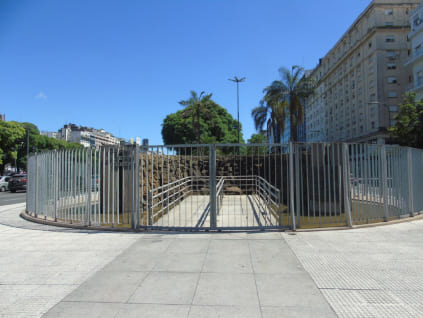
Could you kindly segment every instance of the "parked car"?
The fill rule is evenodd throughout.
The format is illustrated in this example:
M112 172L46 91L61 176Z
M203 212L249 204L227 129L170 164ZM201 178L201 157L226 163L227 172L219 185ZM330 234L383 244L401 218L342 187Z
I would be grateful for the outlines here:
M25 174L16 174L12 176L10 181L9 182L9 190L14 193L15 192L18 190L25 190L26 192L27 184L27 175Z
M11 178L11 176L0 176L0 192L4 192L8 190L8 185Z

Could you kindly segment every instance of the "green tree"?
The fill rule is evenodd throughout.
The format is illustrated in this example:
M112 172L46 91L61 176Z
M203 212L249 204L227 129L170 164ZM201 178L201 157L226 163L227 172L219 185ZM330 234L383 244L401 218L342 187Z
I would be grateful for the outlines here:
M210 121L211 118L211 114L208 108L212 101L211 98L212 94L208 94L206 95L204 91L198 95L195 91L191 91L191 97L187 100L183 100L178 103L181 105L186 107L183 112L183 116L192 118L192 127L195 127L196 142L201 145L201 115L207 116Z
M252 134L250 138L248 141L249 144L267 144L268 142L267 137L264 133L260 133ZM250 154L265 154L269 152L269 147L267 146L262 146L252 145L247 148L247 153Z
M254 133L256 134L252 134L250 138L248 139L248 143L253 144L258 144L267 143L268 141L266 135L265 135L262 133Z
M256 130L260 131L265 128L269 131L272 131L275 138L275 142L278 143L280 142L280 138L281 132L285 130L287 101L267 102L263 100L260 102L260 106L255 107L252 111L252 115L254 122Z
M198 103L188 103L184 109L172 114L167 115L162 124L162 137L165 144L170 145L175 144L212 143L237 143L237 121L222 107L216 103L211 98L204 103L198 108ZM244 142L241 133L240 137L241 142ZM200 109L199 119L197 109ZM200 136L197 135L200 131Z
M15 160L17 157L17 153L22 146L22 140L25 135L25 130L23 126L19 123L14 121L0 121L0 152L1 156L0 161L0 168L2 173L4 169L4 165L9 163L13 165Z
M297 66L293 66L290 71L286 68L282 67L279 70L281 80L273 81L270 86L265 88L263 102L275 111L280 118L285 118L288 113L290 124L290 135L291 141L298 141L297 126L301 124L304 118L304 108L303 106L304 100L314 93L315 85L314 81L310 78L306 76L304 68ZM285 121L283 121L283 125L280 126L280 134L285 130Z
M423 101L416 100L416 95L413 93L408 93L404 95L403 103L400 106L398 115L394 118L396 122L394 126L390 128L390 132L397 142L403 146L407 146L419 148L423 148Z
M15 165L15 159L18 168L25 170L27 161L27 145L29 140L29 148L30 152L59 149L71 149L82 148L83 146L79 144L56 139L41 135L36 125L26 122L21 123L12 121L2 121L0 124L0 171L3 175L5 165L8 164Z

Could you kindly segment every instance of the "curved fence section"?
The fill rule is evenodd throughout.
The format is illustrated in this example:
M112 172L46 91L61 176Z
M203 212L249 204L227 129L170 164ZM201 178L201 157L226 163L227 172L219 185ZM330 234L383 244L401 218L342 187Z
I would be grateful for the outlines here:
M76 224L84 226L123 227L138 229L218 230L233 229L272 229L344 226L385 221L413 215L423 210L423 154L422 150L388 145L331 143L293 143L287 144L196 145L151 146L147 147L129 146L92 148L46 152L32 155L28 158L28 180L26 213L36 217L60 223Z

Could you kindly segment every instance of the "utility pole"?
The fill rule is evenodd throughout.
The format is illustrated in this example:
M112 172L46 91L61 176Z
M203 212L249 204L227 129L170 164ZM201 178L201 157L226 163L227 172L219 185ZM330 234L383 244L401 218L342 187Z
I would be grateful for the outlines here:
M234 79L227 79L233 82L236 82L237 86L237 119L238 125L237 129L238 137L238 144L240 144L240 129L239 112L239 84L240 82L244 82L246 78L244 77L239 79L238 77L234 76Z

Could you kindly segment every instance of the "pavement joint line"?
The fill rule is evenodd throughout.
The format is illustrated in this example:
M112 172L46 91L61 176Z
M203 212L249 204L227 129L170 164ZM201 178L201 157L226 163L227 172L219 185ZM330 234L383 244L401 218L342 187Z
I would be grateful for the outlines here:
M198 277L196 284L191 302L187 315L188 318L191 312L191 309L193 305L194 299L196 295L198 289L200 278L201 280L201 275L203 272L207 257L208 253L209 253L209 249L212 239L209 239L208 241L206 253L204 253L204 257L200 272L197 274L199 274Z
M128 301L132 298L136 291L138 287L140 287L145 280L146 280L148 276L149 277L152 272L153 271L148 271L148 272L145 276L140 282L131 294L127 299L127 301L123 303L130 304L132 303Z
M290 245L286 239L282 234L281 236L283 241L288 247L291 251L295 257L297 261L301 266L306 274L311 280L312 281L319 292L321 296L326 302L331 309L335 316L339 316L338 315L335 309L326 297L322 292L322 289L319 288L317 283L312 276L309 271L305 268L303 263L295 252Z
M256 275L254 267L254 264L251 253L250 241L251 240L247 239L248 248L250 261L251 263L251 267L254 280L255 287L257 296L260 314L260 318L261 316L263 318L262 307L259 293L256 279Z

